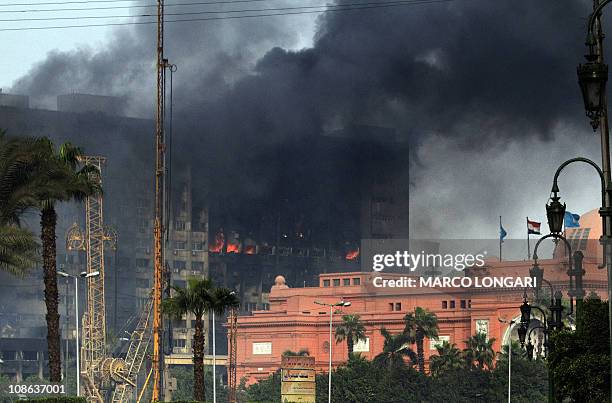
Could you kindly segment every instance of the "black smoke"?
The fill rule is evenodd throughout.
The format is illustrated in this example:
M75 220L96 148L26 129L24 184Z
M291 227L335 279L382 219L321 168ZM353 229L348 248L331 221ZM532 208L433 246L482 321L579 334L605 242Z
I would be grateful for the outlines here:
M171 24L167 30L167 56L180 67L175 79L173 160L177 177L190 166L198 203L227 207L220 221L234 220L243 226L254 226L249 217L259 217L263 210L289 210L294 217L308 216L314 228L326 222L333 209L320 216L324 204L343 206L355 198L359 182L355 166L384 167L384 157L363 161L355 148L376 146L382 156L399 147L378 137L381 131L371 130L364 141L362 130L344 130L344 136L356 136L350 144L330 151L320 144L322 135L348 128L370 126L394 129L398 143L412 151L410 164L422 181L427 176L428 164L444 164L447 155L439 155L436 161L422 161L419 151L432 137L453 145L444 152L465 153L465 165L507 144L525 141L553 141L559 125L584 123L574 70L584 51L584 24L590 8L585 2L457 0L453 1L326 14L318 18L312 46L297 50L295 21L306 17L235 20L211 23ZM15 83L13 90L45 98L73 90L123 96L131 101L129 112L152 117L154 74L154 30L150 27L118 30L107 47L93 51L55 52ZM481 180L492 186L507 187L486 175L496 176L504 168L493 165L493 171L483 170L481 178L464 178L467 183L454 183L459 188ZM497 206L500 192L484 192L481 206ZM436 219L437 212L418 211L421 225ZM470 207L459 199L453 208L464 210ZM437 200L438 193L419 196ZM495 216L497 212L483 210L479 213Z

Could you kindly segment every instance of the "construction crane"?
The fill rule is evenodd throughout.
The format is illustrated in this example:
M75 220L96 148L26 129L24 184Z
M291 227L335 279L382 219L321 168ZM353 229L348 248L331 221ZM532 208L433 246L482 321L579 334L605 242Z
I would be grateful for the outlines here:
M104 251L106 246L117 249L117 232L112 228L104 226L103 213L103 200L102 193L86 197L86 229L84 235L76 223L69 228L66 237L67 250L85 250L87 257L87 273L98 273L98 275L87 277L87 307L82 319L83 330L82 335L83 344L80 353L82 358L80 372L84 382L85 396L89 402L103 402L107 391L112 391L112 402L125 402L129 401L132 388L137 387L135 379L142 365L151 337L151 300L141 313L136 329L132 332L126 359L114 358L107 352L105 290L104 286L105 272ZM98 156L84 156L79 159L82 164L96 167L98 171L90 173L92 179L102 185L102 169L106 158Z
M165 87L165 70L168 62L164 57L164 0L157 0L157 55L156 72L157 76L156 85L156 139L155 194L154 243L154 275L153 298L153 354L152 361L153 381L152 402L160 400L162 381L161 377L162 369L162 349L163 323L161 309L164 269L163 243L164 233L164 185L165 163L164 117Z
M106 331L104 281L105 277L104 262L104 245L105 239L103 219L103 200L102 193L86 197L86 226L85 239L87 262L87 274L98 272L98 275L87 277L87 308L82 320L83 324L81 374L85 381L84 384L86 395L90 401L103 401L100 389L96 379L101 377L102 362L106 355ZM84 156L79 159L82 164L93 166L97 168L97 172L90 173L91 179L102 185L101 171L106 158L98 156Z
M136 386L136 379L146 355L147 349L152 335L151 330L151 324L152 300L151 298L142 312L136 328L131 334L130 343L125 360L125 364L121 374L124 377L123 382L118 382L113 393L111 403L121 403L129 401L133 390Z
M229 324L228 328L229 336L229 346L228 383L229 392L228 399L228 403L236 403L237 401L236 393L237 385L236 373L237 369L237 312L235 308L232 308L228 320Z

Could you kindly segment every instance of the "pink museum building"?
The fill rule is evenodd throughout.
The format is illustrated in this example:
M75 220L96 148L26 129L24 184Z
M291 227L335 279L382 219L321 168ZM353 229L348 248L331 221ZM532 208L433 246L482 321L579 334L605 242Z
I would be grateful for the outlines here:
M392 333L400 333L404 327L403 317L418 306L437 314L439 326L439 340L425 340L425 363L434 352L436 343L446 340L462 348L466 339L478 332L483 332L495 340L494 348L498 352L510 337L517 339L517 331L500 321L520 318L519 308L525 289L521 287L479 288L406 287L400 288L379 288L372 286L375 278L395 279L402 275L379 272L355 272L351 273L330 273L319 275L319 287L289 288L282 275L277 276L269 294L270 310L256 311L250 316L239 316L237 324L237 380L245 378L248 384L267 377L280 367L282 353L288 350L297 351L305 349L315 358L317 371L327 372L329 356L329 308L315 303L315 301L329 304L344 301L352 303L333 315L333 328L341 324L343 314L359 314L366 328L367 339L355 345L355 351L371 360L382 351L384 339L379 330L384 327ZM605 270L597 269L601 249L596 241L601 234L600 218L595 210L581 217L581 227L568 230L566 235L574 250L582 250L585 256L583 263L585 273L583 286L587 294L594 292L602 296L606 296L607 280ZM473 277L528 277L533 261L500 261L487 260L485 267L466 270L462 275ZM566 299L569 286L565 250L555 251L552 259L540 260L539 265L544 271L544 277L557 289L562 290ZM332 351L333 367L347 362L346 342L336 344L334 340Z

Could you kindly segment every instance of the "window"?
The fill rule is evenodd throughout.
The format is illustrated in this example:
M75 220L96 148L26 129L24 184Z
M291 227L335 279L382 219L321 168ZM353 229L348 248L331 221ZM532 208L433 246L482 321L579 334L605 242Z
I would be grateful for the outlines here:
M270 309L270 304L268 303L263 303L262 306L262 310L269 311Z
M399 302L395 303L395 311L401 311L401 304L402 303Z
M22 353L22 357L24 361L37 361L38 359L38 352L36 351L23 351Z
M343 280L343 285L346 286L350 286L350 279L348 278L344 279Z
M204 271L204 263L202 262L192 262L191 265L191 267L193 271L197 271L201 272Z
M148 259L137 258L136 261L136 266L140 268L148 268L150 260Z
M460 308L462 309L466 309L467 305L466 304L466 300L460 300Z
M448 309L448 302L446 301L442 301L442 309Z
M204 242L199 242L196 241L192 242L192 250L196 251L200 251L204 249Z
M186 320L176 320L176 319L172 321L172 326L175 328L186 328L187 324Z
M174 222L174 229L178 231L184 231L186 226L185 223L185 221L179 220L178 220Z
M182 250L186 249L186 244L188 244L184 241L175 241L175 249L178 250Z
M174 261L173 262L173 268L176 269L181 270L185 270L186 268L186 261L180 260L176 260Z
M357 286L360 285L360 278L355 278L351 279L353 280L353 285Z
M468 300L468 309L471 309L472 307L472 301L470 300Z
M12 361L16 360L17 356L17 352L12 350L6 350L2 351L2 356L3 360L8 361Z
M323 280L323 286L326 287L330 287L330 280Z
M388 304L389 306L389 310L392 311L394 310L394 303L390 303Z
M173 346L176 348L185 348L186 346L186 339L178 338L174 339L173 340Z
M454 309L455 307L455 300L451 300L450 303L450 309Z
M340 286L340 279L333 279L333 286L335 287Z

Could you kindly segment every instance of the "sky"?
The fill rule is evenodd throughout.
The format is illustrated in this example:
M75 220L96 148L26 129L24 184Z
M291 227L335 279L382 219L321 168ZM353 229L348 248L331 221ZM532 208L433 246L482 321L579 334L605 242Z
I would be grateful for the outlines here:
M105 43L112 28L108 27L69 29L53 30L11 31L0 32L0 40L3 44L3 51L6 56L0 63L1 74L0 88L7 88L11 86L13 81L22 76L36 63L44 59L47 53L53 50L61 50L66 51L79 47L89 47L93 48L101 46ZM16 19L33 18L74 17L92 15L93 12L64 11L60 12L9 12L20 10L48 10L60 8L84 8L84 5L77 4L55 5L42 5L52 0L9 0L0 4L0 29L39 27L53 25L68 25L61 21L16 21ZM114 10L96 10L95 15L102 16L116 14ZM31 5L25 6L11 5L16 4L22 4L26 3Z
M156 7L118 8L114 9L110 7L130 7L156 4L150 1L137 1L89 2L82 0L6 0L0 6L0 29L8 29L91 24L120 23L136 21L153 20L153 18L113 18L117 16L127 16L142 13L155 13ZM13 82L24 75L37 63L43 60L50 51L68 51L76 49L94 49L104 47L112 38L115 26L38 30L0 31L0 40L3 44L3 51L6 56L0 63L0 88L10 88ZM296 18L295 26L299 40L292 45L298 48L308 46L312 43L315 15L303 15ZM272 0L259 2L254 6L239 4L235 6L208 6L205 10L223 10L250 9L291 6L296 0ZM299 5L320 5L326 2L313 0L302 0ZM200 11L203 7L183 7L181 11ZM47 19L49 18L65 18L65 20L34 21L26 19ZM168 12L172 13L174 8L168 7ZM82 19L94 16L99 18L93 19ZM189 0L180 3L196 2ZM47 3L65 3L69 4L49 4ZM166 1L168 5L173 1Z
M521 0L456 0L382 9L315 15L168 24L166 32L167 57L179 66L175 89L181 100L177 105L186 159L210 161L209 169L233 165L237 178L248 177L250 173L271 170L270 176L236 186L242 194L259 195L277 188L285 166L276 167L264 158L269 147L288 147L322 132L356 123L396 128L399 139L410 144L410 211L411 233L423 237L496 238L500 214L510 238L524 237L526 216L543 222L554 169L566 159L581 155L600 161L598 136L593 134L584 113L574 71L584 52L584 25L590 2L579 0L565 2ZM15 92L30 94L34 106L52 108L55 95L74 90L128 98L130 116L153 116L155 26L128 27L0 33L10 63L2 62L2 85ZM598 206L598 181L586 167L571 167L562 179L562 195L570 210L579 214ZM269 0L262 3L224 6L241 9L321 4L318 0ZM315 157L292 166L297 172L319 162ZM217 150L203 155L192 150ZM2 22L3 27L27 24ZM337 0L338 4L352 4L350 0Z

